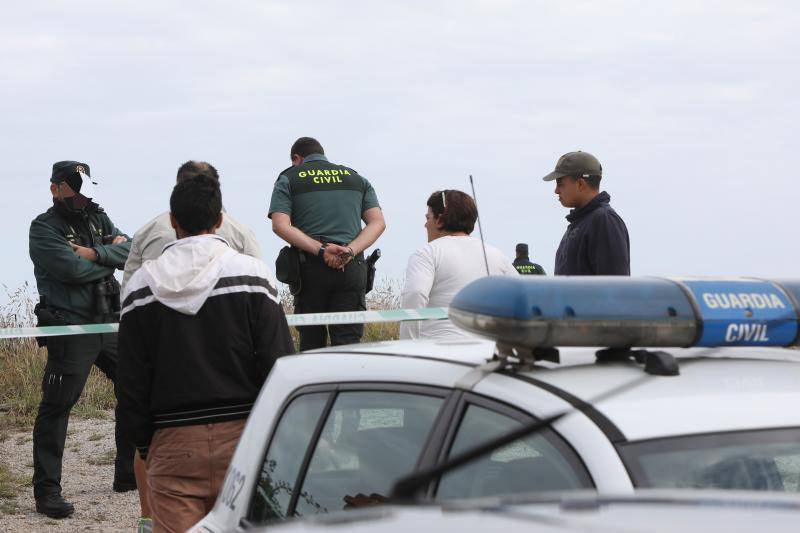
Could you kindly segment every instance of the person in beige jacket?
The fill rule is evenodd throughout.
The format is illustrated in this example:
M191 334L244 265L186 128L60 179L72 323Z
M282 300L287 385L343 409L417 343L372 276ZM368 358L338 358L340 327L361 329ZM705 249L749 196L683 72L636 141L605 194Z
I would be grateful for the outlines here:
M170 223L169 212L164 212L145 224L135 233L128 258L125 264L122 286L124 287L133 275L146 261L155 259L159 257L164 247L176 240L176 234ZM253 231L248 228L229 214L223 210L223 221L217 235L225 239L232 248L238 252L261 259L260 247ZM177 183L205 174L219 181L218 171L208 162L188 161L179 168L177 175Z

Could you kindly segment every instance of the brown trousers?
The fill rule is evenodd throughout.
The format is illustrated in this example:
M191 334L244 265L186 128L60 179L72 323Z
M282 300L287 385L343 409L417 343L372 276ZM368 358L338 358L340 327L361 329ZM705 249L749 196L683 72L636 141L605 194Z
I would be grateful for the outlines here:
M221 489L227 469L246 421L235 421L160 429L155 432L149 448L147 460L147 475L149 490L149 499L153 522L153 532L183 533L210 512Z

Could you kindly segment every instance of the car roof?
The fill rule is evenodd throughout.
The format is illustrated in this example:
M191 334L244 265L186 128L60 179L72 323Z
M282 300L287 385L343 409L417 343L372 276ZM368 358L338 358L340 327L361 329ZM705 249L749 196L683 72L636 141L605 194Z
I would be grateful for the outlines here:
M615 425L628 441L679 435L776 427L800 427L800 410L780 407L800 404L800 350L773 348L726 347L722 348L662 348L676 358L680 369L680 376L652 376L643 372L642 366L631 361L597 364L595 356L596 348L561 348L560 363L539 362L532 368L515 372L514 377L541 386L546 385L566 397L590 403ZM457 341L405 340L333 347L308 353L339 353L421 358L468 367L485 364L494 352L494 342L481 339ZM597 399L608 392L627 387L601 400Z
M457 340L398 340L335 346L302 353L307 354L319 353L326 354L333 352L338 353L369 354L393 356L420 357L458 364L475 366L483 363L494 354L494 341L478 338Z
M634 495L603 497L580 492L565 493L558 497L539 495L529 502L498 499L447 502L439 505L375 507L312 517L283 524L270 525L268 530L316 532L348 530L388 533L411 531L451 531L480 533L501 529L506 532L638 531L655 533L681 531L692 532L747 532L757 530L768 524L771 532L796 531L800 500L797 495L700 491L638 491Z
M335 346L302 352L304 354L327 354L332 353L371 354L393 356L421 357L459 364L476 365L486 362L495 352L495 341L476 337L472 339L446 340L421 339L411 340L395 340ZM776 360L800 362L800 350L792 348L760 347L718 347L714 348L658 348L680 358L728 358L766 360ZM579 366L594 362L596 351L603 347L560 348L561 360L555 367ZM541 362L544 366L550 366L545 362Z

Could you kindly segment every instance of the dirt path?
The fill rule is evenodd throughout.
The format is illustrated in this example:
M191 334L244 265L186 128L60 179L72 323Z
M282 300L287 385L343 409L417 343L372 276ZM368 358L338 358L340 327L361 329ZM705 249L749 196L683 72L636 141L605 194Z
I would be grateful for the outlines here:
M95 531L100 532L123 531L135 531L139 510L138 495L136 491L119 494L112 491L114 446L114 433L113 414L109 412L106 418L86 420L74 418L70 420L65 452L62 484L64 497L75 505L75 514L68 519L54 520L36 513L30 481L32 474L32 439L30 431L14 432L0 443L0 458L9 466L12 473L29 482L5 508L0 515L0 530L17 533Z

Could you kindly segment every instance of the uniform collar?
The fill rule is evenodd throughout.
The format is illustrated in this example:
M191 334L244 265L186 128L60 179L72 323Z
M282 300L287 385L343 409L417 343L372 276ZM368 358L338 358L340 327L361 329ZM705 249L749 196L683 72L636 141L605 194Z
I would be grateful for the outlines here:
M53 198L53 206L52 208L56 214L67 220L80 220L85 215L92 215L98 211L99 205L90 199L88 204L84 210L80 211L74 211L66 207L64 203Z
M327 162L328 160L325 155L317 153L314 153L304 157L304 163L306 162L321 161L325 161Z

